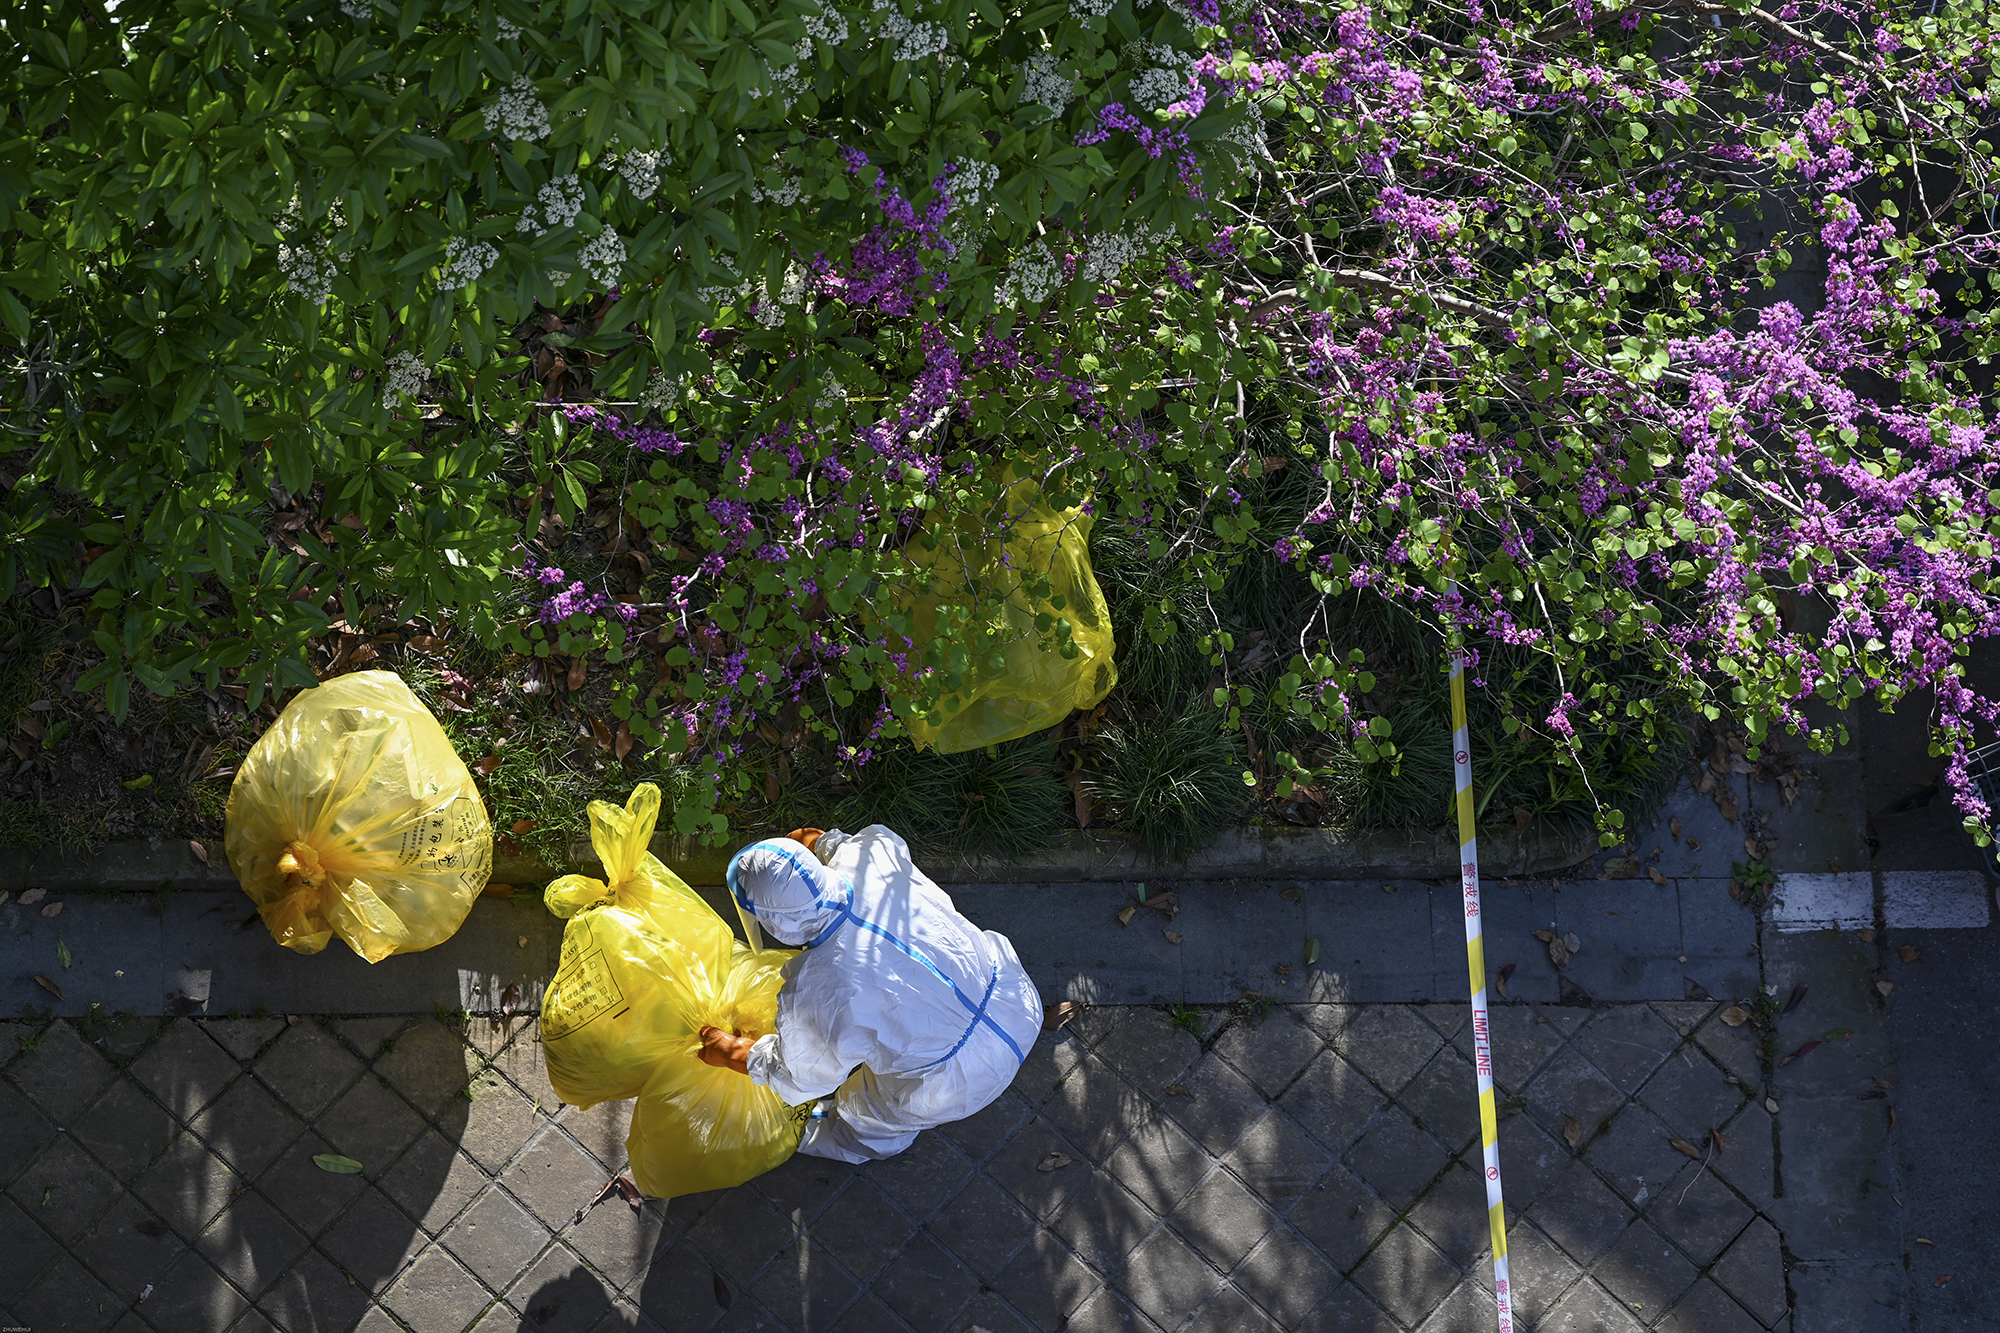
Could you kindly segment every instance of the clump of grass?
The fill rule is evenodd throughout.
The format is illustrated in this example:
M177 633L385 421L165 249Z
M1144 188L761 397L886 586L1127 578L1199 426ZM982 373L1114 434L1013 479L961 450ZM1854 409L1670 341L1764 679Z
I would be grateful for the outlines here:
M986 749L958 754L941 754L898 743L883 747L857 772L853 790L832 807L833 822L850 831L877 822L898 831L919 855L967 860L985 857L1011 860L1043 848L1062 825L1071 799L1057 771L1051 736L1044 732Z
M1096 774L1091 785L1110 825L1132 834L1146 856L1155 861L1182 861L1240 819L1249 798L1242 777L1244 763L1237 735L1218 730L1218 715L1211 709L1198 705L1152 719L1105 725L1093 745Z

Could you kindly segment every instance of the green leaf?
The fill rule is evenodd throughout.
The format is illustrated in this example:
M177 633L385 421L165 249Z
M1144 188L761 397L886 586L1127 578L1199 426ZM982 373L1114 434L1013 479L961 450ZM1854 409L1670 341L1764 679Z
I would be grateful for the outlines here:
M72 952L67 944L59 936L57 944L57 956L60 966L65 969L71 968L74 960Z
M136 791L143 790L151 786L154 780L153 775L149 774L143 774L136 778L124 781L120 784L127 790Z
M361 1163L351 1158L330 1153L315 1155L312 1160L321 1170L337 1174L356 1174L365 1169Z

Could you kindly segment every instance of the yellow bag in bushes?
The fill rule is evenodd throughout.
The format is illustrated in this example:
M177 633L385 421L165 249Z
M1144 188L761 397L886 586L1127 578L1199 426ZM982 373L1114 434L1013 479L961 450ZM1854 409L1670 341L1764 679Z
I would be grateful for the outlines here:
M962 752L1018 738L1059 724L1074 709L1096 707L1117 683L1113 635L1108 608L1090 566L1087 541L1094 520L1079 509L1055 510L1042 497L1034 480L1020 480L1009 486L1006 503L1012 524L1005 538L980 535L975 516L965 516L926 550L925 533L913 537L903 548L904 556L930 584L924 593L901 599L903 609L915 613L914 643L979 634L982 627L977 619L962 631L940 621L940 609L965 604L974 585L1006 595L1005 603L979 612L1001 640L1002 665L975 660L961 689L940 701L941 722L934 726L917 717L905 723L913 741L945 753ZM1037 618L1046 615L1056 622L1066 620L1077 652L1067 659L1056 647L1044 652ZM1048 598L1035 598L1025 587L1026 580L1045 576L1050 584ZM944 705L954 696L960 705L955 712ZM968 577L968 560L977 566Z
M805 1111L794 1114L775 1094L733 1071L700 1061L700 1028L711 1025L752 1037L773 1031L782 966L797 950L752 950L735 939L725 920L648 850L660 807L660 790L649 783L637 786L624 808L600 801L589 806L592 844L607 873L605 882L574 874L551 883L544 894L549 910L566 920L559 970L542 1000L541 1032L549 1079L562 1100L585 1109L601 1101L639 1097L627 1143L635 1182L648 1194L664 1198L739 1184L790 1157L803 1131Z
M233 781L226 811L225 853L231 868L277 942L302 954L318 953L336 934L371 964L392 954L422 951L446 940L459 928L489 878L492 860L491 824L472 776L435 719L395 674L377 670L345 675L300 693L252 747Z

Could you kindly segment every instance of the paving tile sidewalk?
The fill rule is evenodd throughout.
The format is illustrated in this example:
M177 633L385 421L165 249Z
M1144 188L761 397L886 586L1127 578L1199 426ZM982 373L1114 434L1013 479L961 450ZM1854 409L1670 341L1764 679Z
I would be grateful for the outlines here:
M901 1159L859 1169L802 1157L739 1189L640 1207L591 1200L624 1161L621 1107L562 1108L546 1082L533 1020L193 1018L0 1024L0 1313L35 1332L284 1333L741 1329L970 1331L1473 1330L1491 1327L1490 1273L1464 1004L1281 1005L1263 1015L1206 1011L1177 1027L1161 1008L1097 1008L1081 1016L1067 1040L1039 1042L1011 1092L972 1120L927 1134ZM1494 1012L1517 1305L1524 1329L1741 1333L1790 1327L1774 1199L1774 1122L1748 1090L1757 1055L1708 1001L1596 1007L1503 1004ZM1715 1128L1727 1151L1695 1163L1668 1140L1702 1141ZM327 1174L312 1159L330 1152L363 1162L360 1175Z

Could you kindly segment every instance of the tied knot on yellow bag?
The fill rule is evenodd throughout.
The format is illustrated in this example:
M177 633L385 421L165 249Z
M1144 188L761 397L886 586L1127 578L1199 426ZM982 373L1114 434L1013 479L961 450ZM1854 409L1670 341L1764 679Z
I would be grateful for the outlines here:
M738 1073L700 1061L700 1028L710 1026L753 1038L774 1030L783 966L796 950L753 950L736 939L725 920L649 850L661 803L657 786L641 783L623 807L596 801L589 808L592 844L606 872L603 880L576 874L552 882L543 895L550 912L566 920L559 968L542 1001L542 1042L551 1084L563 1101L586 1109L602 1101L638 1097L627 1143L634 1179L644 1192L662 1198L732 1186L770 1169L793 1153L805 1123L772 1092Z
M231 868L277 942L302 954L319 953L336 934L368 962L433 947L456 932L489 878L492 854L491 827L477 785L440 725L400 678L384 670L349 674L300 692L250 749L231 787L226 816L225 853Z
M584 909L608 900L627 906L638 906L650 900L663 876L687 892L692 892L650 855L649 846L656 827L661 800L658 786L647 782L636 787L623 807L604 801L592 801L588 808L591 845L605 871L604 881L581 875L564 876L550 883L543 894L546 906L559 918L568 919ZM648 861L659 867L659 876L648 873Z

